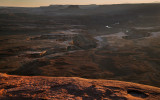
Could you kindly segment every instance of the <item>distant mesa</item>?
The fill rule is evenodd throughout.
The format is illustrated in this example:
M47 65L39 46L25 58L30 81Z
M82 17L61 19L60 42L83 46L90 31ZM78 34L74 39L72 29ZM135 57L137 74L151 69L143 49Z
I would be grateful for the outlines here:
M80 14L82 10L79 5L66 5L68 6L63 8L59 11L61 11L65 13L68 13L66 12L77 14L77 13Z
M47 7L54 8L63 8L67 6L65 5L51 5Z
M77 5L70 5L66 8L69 9L79 9L81 8Z
M63 9L67 8L67 5L50 5L48 6L41 6L40 8L50 9L54 10L52 9L58 10L59 9Z

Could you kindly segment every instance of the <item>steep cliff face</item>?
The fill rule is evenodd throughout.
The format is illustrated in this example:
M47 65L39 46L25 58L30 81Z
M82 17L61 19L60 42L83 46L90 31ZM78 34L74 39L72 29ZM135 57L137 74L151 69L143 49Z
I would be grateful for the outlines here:
M112 100L110 99L117 100L159 100L160 96L160 88L144 85L127 82L116 81L112 80L100 80L86 79L74 77L52 77L32 76L16 76L4 74L0 73L0 100L51 100L94 100Z

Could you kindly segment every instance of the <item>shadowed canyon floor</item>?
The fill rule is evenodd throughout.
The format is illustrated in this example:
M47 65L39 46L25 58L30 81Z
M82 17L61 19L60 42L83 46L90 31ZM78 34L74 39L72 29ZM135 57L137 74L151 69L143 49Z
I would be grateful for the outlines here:
M54 5L43 7L30 8L4 7L0 7L0 73L6 73L11 75L34 76L65 77L78 77L90 79L98 79L115 80L131 82L160 87L160 10L154 10L156 9L160 9L160 4L122 4L118 5L88 5L84 6ZM134 94L136 90L127 91Z
M114 80L86 79L75 77L53 77L33 76L17 76L4 74L0 73L0 99L3 100L55 100L83 100L95 100L93 99L100 100L159 100L160 96L160 88L145 85L137 84L129 82L116 81Z

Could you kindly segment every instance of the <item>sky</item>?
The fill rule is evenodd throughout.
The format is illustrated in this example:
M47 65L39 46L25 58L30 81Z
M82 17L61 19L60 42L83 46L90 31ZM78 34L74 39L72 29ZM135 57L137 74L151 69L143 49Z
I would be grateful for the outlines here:
M53 4L51 5L58 4L63 4L61 5L67 4L80 5L95 4L114 4L129 3L151 3L160 2L160 0L155 0L157 1L153 0L0 0L0 6L9 6L24 7L36 7L43 6L47 6Z

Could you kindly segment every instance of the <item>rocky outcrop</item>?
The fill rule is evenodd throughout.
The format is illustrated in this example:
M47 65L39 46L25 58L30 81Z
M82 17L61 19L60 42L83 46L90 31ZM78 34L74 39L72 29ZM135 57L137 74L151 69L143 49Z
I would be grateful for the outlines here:
M159 100L160 96L160 88L144 85L132 83L130 82L126 82L111 80L102 80L86 79L74 77L52 77L32 76L16 76L4 74L0 73L0 100L112 100Z
M73 45L78 47L82 49L87 49L96 48L97 44L96 43L92 38L86 37L82 35L78 35L74 37L73 38Z

